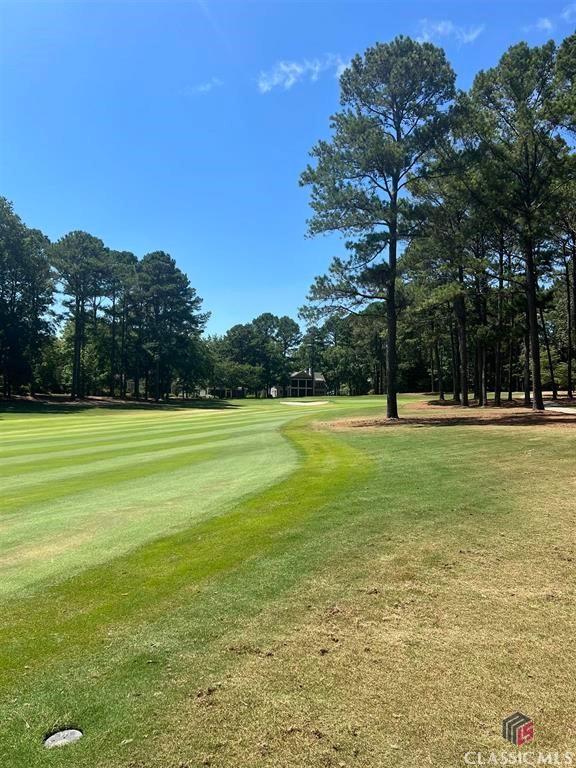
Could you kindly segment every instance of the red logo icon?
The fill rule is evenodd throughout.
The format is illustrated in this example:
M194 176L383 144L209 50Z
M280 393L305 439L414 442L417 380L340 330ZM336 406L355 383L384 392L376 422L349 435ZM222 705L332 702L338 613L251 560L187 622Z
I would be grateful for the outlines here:
M517 746L521 746L532 741L534 737L534 722L528 717L520 712L516 712L503 720L502 727L502 737Z

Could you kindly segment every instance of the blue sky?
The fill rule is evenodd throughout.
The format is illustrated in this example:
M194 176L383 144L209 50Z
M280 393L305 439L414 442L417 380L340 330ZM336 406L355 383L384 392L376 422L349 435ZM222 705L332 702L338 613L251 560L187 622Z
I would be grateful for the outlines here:
M256 2L201 0L185 2L25 2L0 2L0 193L12 200L23 220L55 239L72 229L84 229L102 238L109 247L143 253L159 249L168 251L187 273L212 313L208 331L221 332L264 311L295 316L311 282L342 249L337 237L306 239L307 193L297 185L311 145L328 134L328 117L338 106L337 72L354 53L401 33L443 44L457 73L459 87L468 87L476 71L493 65L508 46L524 38L533 45L572 33L576 22L576 3L532 0L341 2L337 0Z

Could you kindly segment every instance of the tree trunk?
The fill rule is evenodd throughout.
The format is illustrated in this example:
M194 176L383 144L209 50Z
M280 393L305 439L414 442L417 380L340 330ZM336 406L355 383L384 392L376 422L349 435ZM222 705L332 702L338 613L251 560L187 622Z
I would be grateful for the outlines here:
M77 295L75 298L74 313L74 328L73 351L72 379L71 388L71 398L76 400L79 395L79 379L80 357L81 332L80 323L80 299Z
M127 308L126 297L124 296L122 307L121 321L120 336L121 336L120 343L120 397L125 400L127 393L127 319Z
M513 368L514 350L514 346L512 338L512 330L511 330L509 342L508 374L508 394L507 398L508 402L512 402L513 398Z
M438 378L438 382L439 400L444 402L445 398L441 365L441 359L438 339L436 339L434 343L434 353L437 372Z
M524 252L526 267L526 286L529 332L531 360L533 393L533 409L537 411L544 411L542 388L539 334L537 304L537 275L534 257L533 240L529 236L524 243Z
M531 407L532 403L531 397L530 376L530 334L528 328L528 319L527 322L524 341L524 376L523 380L524 392L524 407Z
M501 233L499 253L498 293L497 300L497 335L495 349L495 358L494 363L495 367L494 390L494 403L498 408L501 404L502 376L502 370L501 349L502 343L501 339L502 333L503 297L504 275L503 276L504 262L504 242L503 233Z
M463 293L454 299L454 309L457 323L458 343L458 347L460 363L460 402L463 407L468 407L469 403L468 394L468 366L467 343L466 314L465 299ZM463 271L461 267L459 270L459 280L463 285Z
M539 309L545 344L552 387L552 396L553 400L558 400L558 392L555 377L553 364L547 329L545 325L544 316L542 306Z
M112 295L111 336L110 370L110 397L114 398L115 396L116 357L116 291L114 290Z
M487 370L487 357L484 343L482 343L480 347L480 357L479 361L480 369L480 405L483 407L488 406Z
M572 316L572 322L571 324L573 337L573 342L576 342L576 232L572 232L572 298L571 302ZM572 359L576 360L576 343L574 343L574 358ZM574 380L573 382L573 388L574 386Z
M155 361L155 401L159 403L160 397L160 358L158 353Z
M140 399L140 380L141 376L140 371L140 354L141 344L139 341L138 347L135 354L134 365L134 399Z
M452 384L453 394L453 400L460 403L459 369L458 351L453 324L451 321L450 326L451 357Z
M473 399L481 405L481 391L480 380L481 376L480 371L480 346L478 342L474 346L474 359L473 382Z
M391 200L392 219L389 230L390 239L389 244L389 271L386 294L387 329L388 333L386 362L387 376L387 419L398 419L397 388L397 319L395 295L395 286L397 270L397 221L398 217L397 204L397 184L395 180Z
M567 302L567 340L568 344L567 365L567 397L573 399L573 371L572 367L573 347L573 340L572 307L571 284L568 261L566 260L566 256L564 253L565 273L565 278Z
M84 356L86 336L86 316L84 299L83 301L82 299L80 311L80 338L79 361L78 372L79 376L78 380L79 388L79 395L82 399L86 394L85 387Z
M497 407L501 406L502 380L502 365L501 342L500 338L498 338L495 345L494 364L494 403Z

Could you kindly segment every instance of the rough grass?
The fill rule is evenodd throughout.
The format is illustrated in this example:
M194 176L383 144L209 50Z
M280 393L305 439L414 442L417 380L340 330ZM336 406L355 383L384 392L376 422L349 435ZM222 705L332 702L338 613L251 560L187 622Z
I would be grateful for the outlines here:
M321 410L289 423L298 409L288 409L281 446L294 461L291 473L245 493L243 502L186 522L166 536L158 527L143 544L80 569L77 562L69 578L44 579L4 597L0 638L3 766L162 766L365 766L462 765L464 751L507 748L499 735L501 718L518 708L535 718L538 749L564 750L573 744L574 593L575 433L571 425L468 424L462 421L423 428L419 423L383 428L310 429L309 422L327 415ZM48 752L40 747L43 732L64 724L83 726L87 735L74 747ZM30 441L51 434L46 416L26 420ZM247 416L246 428L259 419L284 419L279 402ZM66 428L82 438L75 416L65 416ZM122 416L123 424L109 425L126 430L141 413ZM86 494L106 498L112 489L105 485ZM334 418L347 414L340 405L331 405ZM370 414L375 400L356 404ZM425 420L427 411L413 410L412 417ZM98 423L97 433L105 438L107 423ZM174 484L182 482L181 468L175 468ZM217 414L220 423L236 414ZM166 480L167 469L154 477Z
M202 694L171 721L193 758L201 754L209 765L328 766L459 766L467 751L507 750L500 736L500 721L517 708L535 718L538 750L560 752L573 749L576 730L572 704L576 687L570 674L576 660L574 641L576 547L573 533L576 514L574 460L575 434L555 434L537 421L529 437L506 428L415 431L410 427L390 427L383 436L372 430L349 438L367 448L383 476L360 499L371 511L359 511L353 526L339 529L330 561L305 587L268 611L245 632L241 647L261 650L247 652L232 674L220 684L215 684L208 703ZM201 740L185 726L187 717L200 724ZM171 754L162 738L164 760ZM290 616L281 632L277 625Z

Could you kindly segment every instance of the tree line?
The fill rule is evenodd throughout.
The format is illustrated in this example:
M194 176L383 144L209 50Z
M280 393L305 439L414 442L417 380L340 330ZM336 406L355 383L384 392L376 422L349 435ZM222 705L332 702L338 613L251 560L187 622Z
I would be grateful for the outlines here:
M300 182L311 189L310 235L337 231L346 237L346 255L334 259L327 274L314 281L306 314L311 319L363 312L367 306L380 306L384 326L388 418L398 418L396 393L406 382L406 365L416 344L430 358L429 367L442 397L447 366L454 399L467 406L471 384L474 397L483 405L492 389L497 403L522 381L526 403L541 411L545 383L556 393L561 382L573 395L576 316L576 226L574 137L576 133L576 34L557 46L551 41L538 48L522 43L512 46L493 69L478 73L468 93L455 90L455 74L441 48L401 36L355 57L340 79L342 109L331 117L331 138L315 145Z
M401 36L355 57L340 79L341 109L330 119L331 137L316 144L300 183L310 189L309 235L335 231L344 236L345 250L314 283L300 315L305 330L293 318L266 313L219 336L202 336L208 316L194 287L169 255L159 250L138 259L133 253L108 249L98 237L74 230L53 244L38 230L26 227L6 199L0 198L0 373L4 394L45 392L160 399L173 395L192 396L200 392L268 395L272 386L286 384L291 371L308 369L324 373L331 394L388 393L388 417L397 418L397 392L431 390L462 404L510 401L515 391L523 391L525 404L541 410L544 390L574 394L576 370L576 184L574 142L576 131L576 34L556 46L552 41L535 48L522 43L511 47L494 68L478 74L468 92L456 91L454 73L442 48Z
M0 370L4 397L21 392L64 392L78 399L90 394L126 397L130 381L130 393L135 397L161 399L168 395L176 383L184 391L195 386L207 364L201 333L208 316L201 311L202 300L185 275L167 253L160 251L149 253L139 260L133 253L108 249L99 238L82 231L72 231L53 244L39 231L25 226L6 199L0 197Z

